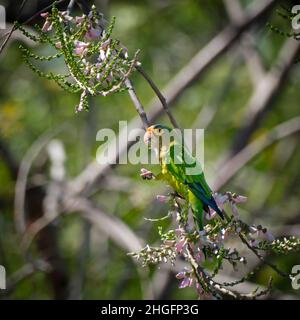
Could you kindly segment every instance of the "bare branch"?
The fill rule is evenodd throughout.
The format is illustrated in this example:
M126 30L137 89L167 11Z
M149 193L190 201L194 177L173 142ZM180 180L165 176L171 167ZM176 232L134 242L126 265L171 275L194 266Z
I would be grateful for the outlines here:
M10 31L3 36L7 36L6 37L2 44L0 48L0 55L6 46L9 40L12 35L16 30L16 24L14 24ZM48 6L36 13L25 21L23 24L25 25L29 23L41 14L47 11L52 7L54 3L52 3L52 4ZM18 18L20 17L23 9L27 1L28 0L24 0L21 6L20 11ZM57 5L67 0L60 0L56 2L56 6Z
M135 106L136 110L138 113L141 119L145 130L148 126L149 128L150 123L147 118L147 116L145 110L136 94L135 90L130 80L126 78L125 83L125 84L128 89L129 94Z
M214 281L196 261L194 257L192 249L188 245L187 251L188 259L192 267L197 280L199 284L201 284L204 290L210 290L207 292L212 292L213 294L223 298L224 299L252 300L258 297L266 294L270 291L272 283L271 278L267 288L259 292L255 292L248 294L242 294L235 290L230 289L226 287L221 284Z
M16 30L16 24L13 24L12 28L11 29L7 34L5 39L2 44L0 48L0 55L1 53L7 44L14 31ZM20 7L19 12L18 19L21 15L23 10L25 5L26 5L27 0L23 0L23 1Z
M269 266L270 267L276 272L280 275L285 278L290 278L288 274L280 270L277 266L273 264L268 261L260 254L250 245L245 237L240 233L239 232L239 237L243 243L247 246L249 250L251 250L262 263Z
M167 102L165 98L156 85L153 81L141 66L137 65L136 64L136 68L140 74L144 77L159 99L166 113L170 120L170 121L174 128L179 128L179 126L176 120L172 114L168 106Z

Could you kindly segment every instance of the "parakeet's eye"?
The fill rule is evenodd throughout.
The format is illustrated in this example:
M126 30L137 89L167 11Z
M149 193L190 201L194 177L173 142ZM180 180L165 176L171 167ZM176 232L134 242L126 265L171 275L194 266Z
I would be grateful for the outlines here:
M157 131L160 135L163 131L161 128L158 128Z

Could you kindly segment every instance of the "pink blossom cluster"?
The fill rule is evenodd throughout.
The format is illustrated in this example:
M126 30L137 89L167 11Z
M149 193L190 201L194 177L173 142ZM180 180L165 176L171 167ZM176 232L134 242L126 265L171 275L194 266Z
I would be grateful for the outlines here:
M105 29L106 22L93 5L88 15L77 16L73 17L66 11L60 12L54 9L51 13L42 13L41 15L45 20L42 30L44 33L54 30L55 32L53 44L57 50L61 50L65 57L65 61L70 72L70 76L75 82L82 92L81 99L77 111L83 111L87 95L101 95L105 96L111 93L119 91L124 88L124 81L128 78L137 62L135 58L132 61L128 60L128 50L118 41L111 38L110 35L113 23L107 32Z

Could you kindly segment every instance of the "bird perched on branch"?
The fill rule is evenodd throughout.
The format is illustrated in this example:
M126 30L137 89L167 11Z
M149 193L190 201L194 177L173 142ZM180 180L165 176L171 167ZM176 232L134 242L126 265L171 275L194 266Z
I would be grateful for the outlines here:
M224 217L222 212L216 203L211 190L206 181L200 164L195 157L193 157L184 144L183 137L175 131L164 125L157 124L148 127L144 136L144 141L149 147L155 151L162 169L160 174L155 177L157 179L166 181L180 196L186 199L189 203L193 212L194 218L198 226L199 230L203 230L203 218L204 212L210 213L209 208L213 209L223 220Z

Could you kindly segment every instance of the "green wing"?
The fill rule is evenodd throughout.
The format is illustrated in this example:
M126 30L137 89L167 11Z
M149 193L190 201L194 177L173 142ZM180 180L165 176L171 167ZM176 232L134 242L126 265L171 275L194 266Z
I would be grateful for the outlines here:
M170 147L164 159L165 165L168 171L179 181L183 184L187 186L190 191L194 196L190 197L192 208L200 214L199 210L203 211L203 209L207 212L209 212L208 206L215 210L223 219L223 215L221 211L218 207L212 195L212 192L207 183L203 172L200 164L197 159L193 157L186 147L182 145L176 144L170 145ZM197 174L191 174L192 171L197 172ZM201 221L202 219L203 212L201 212Z

